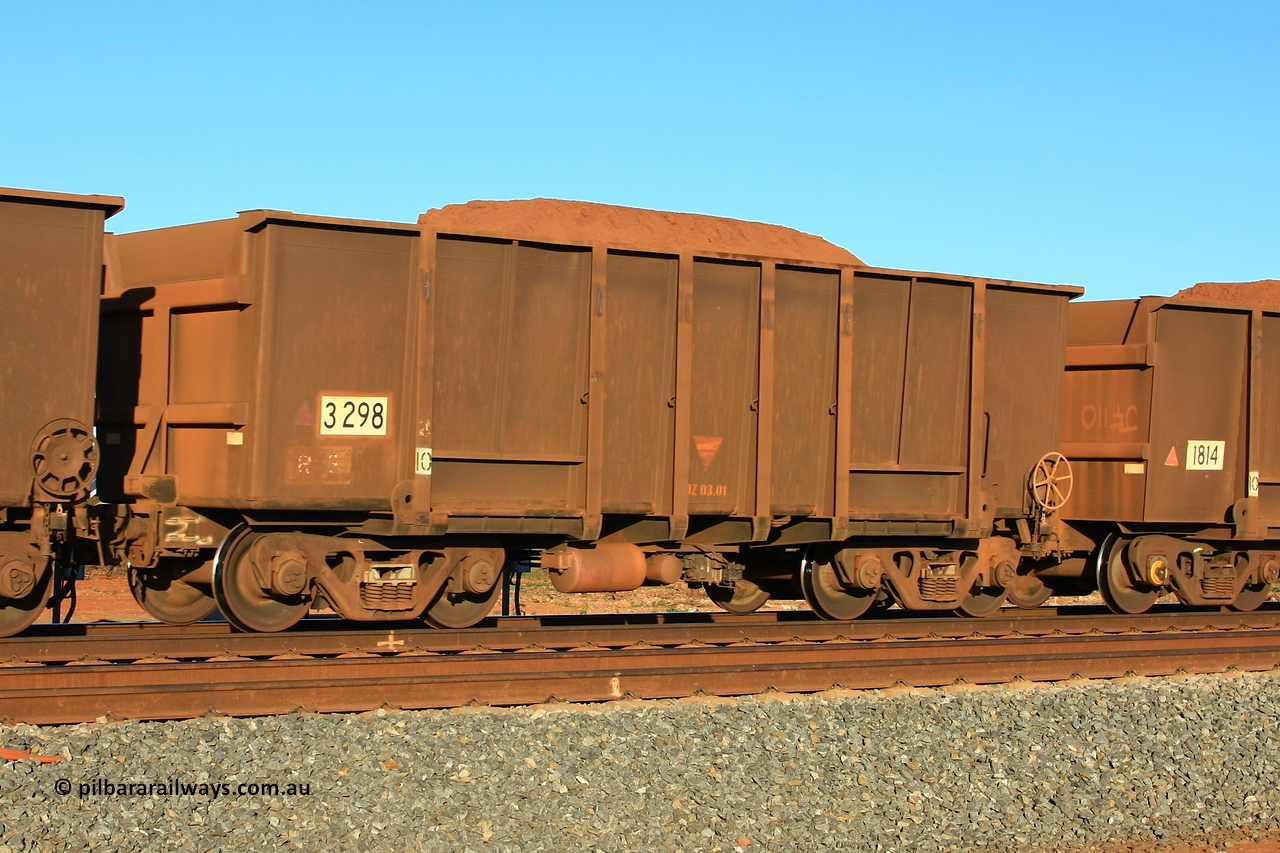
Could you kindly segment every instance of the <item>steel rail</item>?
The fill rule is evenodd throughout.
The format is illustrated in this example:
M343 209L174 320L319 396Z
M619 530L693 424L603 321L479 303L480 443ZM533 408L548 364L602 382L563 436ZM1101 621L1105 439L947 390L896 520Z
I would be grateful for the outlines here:
M640 642L668 647L695 642L717 645L748 641L771 644L793 640L811 641L1028 636L1062 634L1264 629L1280 627L1280 607L1246 613L1173 609L1134 616L1113 614L1102 608L1014 610L980 620L914 614L846 622L824 621L805 611L760 613L742 616L714 613L625 614L578 616L506 617L486 621L482 626L463 630L434 629L415 623L390 624L384 628L359 627L337 619L310 619L291 631L278 634L241 633L223 621L177 627L154 623L98 623L46 626L22 636L0 639L0 668L31 663L68 663L80 661L127 662L148 659L198 660L229 656L264 658L282 654L329 656L354 653L385 654L411 650L456 653L482 648L495 651L517 651L533 646L561 650L587 646L620 648Z
M1223 671L1228 669L1267 670L1280 666L1280 628L1255 628L1236 631L1206 630L967 638L792 640L767 644L744 640L721 646L690 642L673 648L638 643L626 648L588 647L559 652L533 646L513 652L479 648L448 654L417 650L381 655L355 651L341 657L282 656L264 660L237 658L205 661L10 667L0 672L0 719L42 724L82 722L100 718L175 719L214 713L235 716L269 715L301 710L322 712L365 711L384 706L407 709L456 707L469 704L526 705L555 700L590 702L626 698L672 698L697 694L744 695L770 691L813 692L838 687L943 686L962 680L974 683L1006 683L1020 678L1035 681Z

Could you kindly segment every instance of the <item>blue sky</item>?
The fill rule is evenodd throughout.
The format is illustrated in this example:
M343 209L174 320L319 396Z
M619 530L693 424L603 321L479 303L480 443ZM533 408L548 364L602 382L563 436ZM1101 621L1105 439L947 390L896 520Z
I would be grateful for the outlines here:
M0 185L124 195L129 205L111 227L127 231L228 216L241 209L268 207L318 214L411 221L426 208L478 198L558 197L729 216L784 224L822 235L878 265L1084 285L1095 298L1168 293L1202 280L1280 278L1280 2L1024 2L785 3L84 3L0 5Z

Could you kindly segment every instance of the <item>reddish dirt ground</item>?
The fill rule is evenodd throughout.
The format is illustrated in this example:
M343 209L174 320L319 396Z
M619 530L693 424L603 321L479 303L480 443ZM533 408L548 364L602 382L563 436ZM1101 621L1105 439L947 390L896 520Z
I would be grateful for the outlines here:
M445 232L517 237L524 240L574 245L604 243L637 249L758 255L819 263L856 264L861 261L848 251L820 237L783 226L697 214L649 210L585 202L541 198L509 201L476 201L429 210L419 221Z
M1198 846L1162 846L1162 842L1146 841L1112 846L1103 849L1100 853L1280 853L1280 839L1254 840L1246 838L1242 832L1240 838L1232 838L1225 833L1216 838L1206 839L1206 843Z
M71 621L75 623L98 621L152 621L152 617L136 603L129 590L127 580L123 572L112 573L89 567L85 579L77 583L77 605Z

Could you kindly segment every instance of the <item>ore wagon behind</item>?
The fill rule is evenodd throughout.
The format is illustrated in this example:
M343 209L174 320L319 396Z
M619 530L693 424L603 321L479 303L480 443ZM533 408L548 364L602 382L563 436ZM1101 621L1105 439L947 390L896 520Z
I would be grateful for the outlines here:
M1076 548L1095 552L1091 571L1112 608L1132 613L1147 609L1159 595L1173 590L1185 603L1253 609L1264 600L1280 569L1280 413L1280 315L1257 307L1146 298L1072 305L1063 416L1064 451L1073 459L1076 474L1075 493L1065 514Z

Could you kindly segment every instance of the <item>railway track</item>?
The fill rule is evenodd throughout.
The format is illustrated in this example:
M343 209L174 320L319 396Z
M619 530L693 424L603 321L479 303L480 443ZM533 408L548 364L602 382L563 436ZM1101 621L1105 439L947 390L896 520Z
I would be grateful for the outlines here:
M45 626L0 642L0 719L41 724L84 722L100 718L177 719L213 713L235 716L279 714L299 710L324 712L455 707L469 704L526 705L558 700L584 702L629 698L673 698L698 694L743 695L770 691L811 692L837 687L864 688L1056 680L1275 668L1280 665L1280 605L1248 613L1167 609L1129 617L1090 607L1014 611L980 621L901 614L849 623L821 621L804 612L759 613L744 617L704 613L492 618L476 629L452 631L400 625L376 631L354 629L339 620L311 619L286 634L240 634L224 623L203 623L180 629L151 623Z

